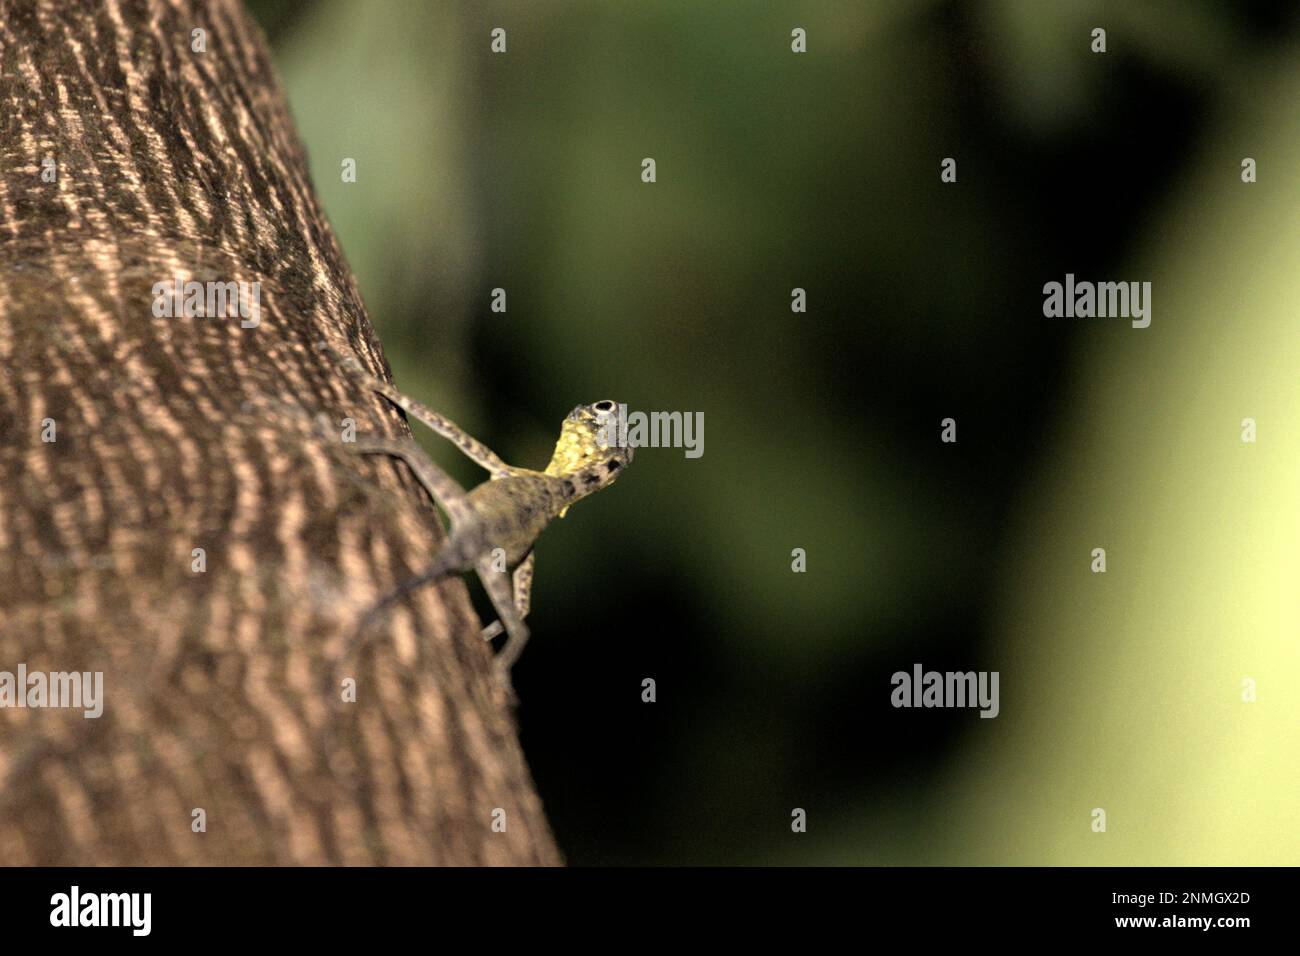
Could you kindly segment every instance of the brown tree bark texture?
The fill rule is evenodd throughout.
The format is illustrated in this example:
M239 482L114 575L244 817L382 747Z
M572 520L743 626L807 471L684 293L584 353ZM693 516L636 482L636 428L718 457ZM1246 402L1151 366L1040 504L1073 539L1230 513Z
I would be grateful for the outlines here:
M459 580L424 590L398 608L350 664L336 664L350 631L371 601L427 564L443 536L435 511L402 465L348 454L339 437L341 419L355 418L358 434L410 435L403 417L345 377L312 344L323 338L386 377L388 369L350 272L312 191L305 160L259 30L235 0L0 0L0 671L104 672L104 713L96 720L70 709L0 708L0 864L533 864L559 861L465 587ZM238 317L156 317L154 283L184 280L261 283L260 322L246 329ZM357 702L340 700L339 676L356 678ZM191 49L194 29L206 30L206 53ZM57 163L54 182L43 181L46 157ZM328 434L313 418L323 411L336 428ZM197 548L206 552L206 571L193 571ZM206 815L206 832L194 832L197 808Z

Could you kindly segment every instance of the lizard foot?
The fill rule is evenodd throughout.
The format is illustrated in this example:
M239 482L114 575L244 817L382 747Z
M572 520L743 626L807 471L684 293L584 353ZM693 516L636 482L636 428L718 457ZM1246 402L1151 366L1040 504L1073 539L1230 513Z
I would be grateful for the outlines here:
M517 694L514 689L509 667L503 666L500 662L496 662L494 669L498 679L510 706L517 708L520 702Z

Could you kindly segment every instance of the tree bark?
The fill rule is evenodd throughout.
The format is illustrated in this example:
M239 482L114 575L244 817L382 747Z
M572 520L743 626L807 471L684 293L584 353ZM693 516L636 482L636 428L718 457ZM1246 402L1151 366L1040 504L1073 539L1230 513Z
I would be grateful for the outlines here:
M357 434L410 435L402 415L356 385L312 345L323 338L387 378L387 365L345 261L313 194L305 159L259 32L236 0L100 0L92 3L0 1L0 672L103 672L104 714L88 719L77 709L0 708L0 864L527 864L559 861L463 583L426 588L393 612L352 661L338 662L350 631L373 600L426 565L443 537L435 511L401 465L347 453L341 420L355 418ZM260 316L159 317L155 283L260 282ZM341 700L340 676L356 678L356 703Z

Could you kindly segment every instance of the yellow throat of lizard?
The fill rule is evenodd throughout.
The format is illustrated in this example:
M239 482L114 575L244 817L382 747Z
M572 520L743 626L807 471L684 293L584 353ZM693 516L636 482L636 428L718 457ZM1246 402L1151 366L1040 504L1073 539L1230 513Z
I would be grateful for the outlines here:
M600 443L600 430L588 422L568 419L564 422L550 462L545 470L545 474L555 477L564 477L574 474L602 456L604 448ZM563 517L568 509L564 508L558 516Z

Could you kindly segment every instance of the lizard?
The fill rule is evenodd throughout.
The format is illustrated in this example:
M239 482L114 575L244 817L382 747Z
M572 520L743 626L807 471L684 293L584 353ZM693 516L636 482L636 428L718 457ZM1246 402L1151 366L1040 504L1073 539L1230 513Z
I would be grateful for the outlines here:
M468 458L488 472L490 478L467 492L409 439L371 438L350 443L355 454L388 456L404 462L451 522L447 539L424 571L397 586L367 611L340 659L345 661L365 639L365 634L390 607L418 588L460 573L476 572L499 618L482 630L483 639L492 640L505 631L508 639L496 657L499 673L513 698L509 674L530 636L527 625L535 563L534 544L543 530L577 501L613 483L633 458L633 448L614 442L618 404L610 399L575 407L564 420L551 460L542 472L511 466L456 424L367 371L355 356L343 355L322 341L317 346L363 387L383 397L443 437L453 442Z

